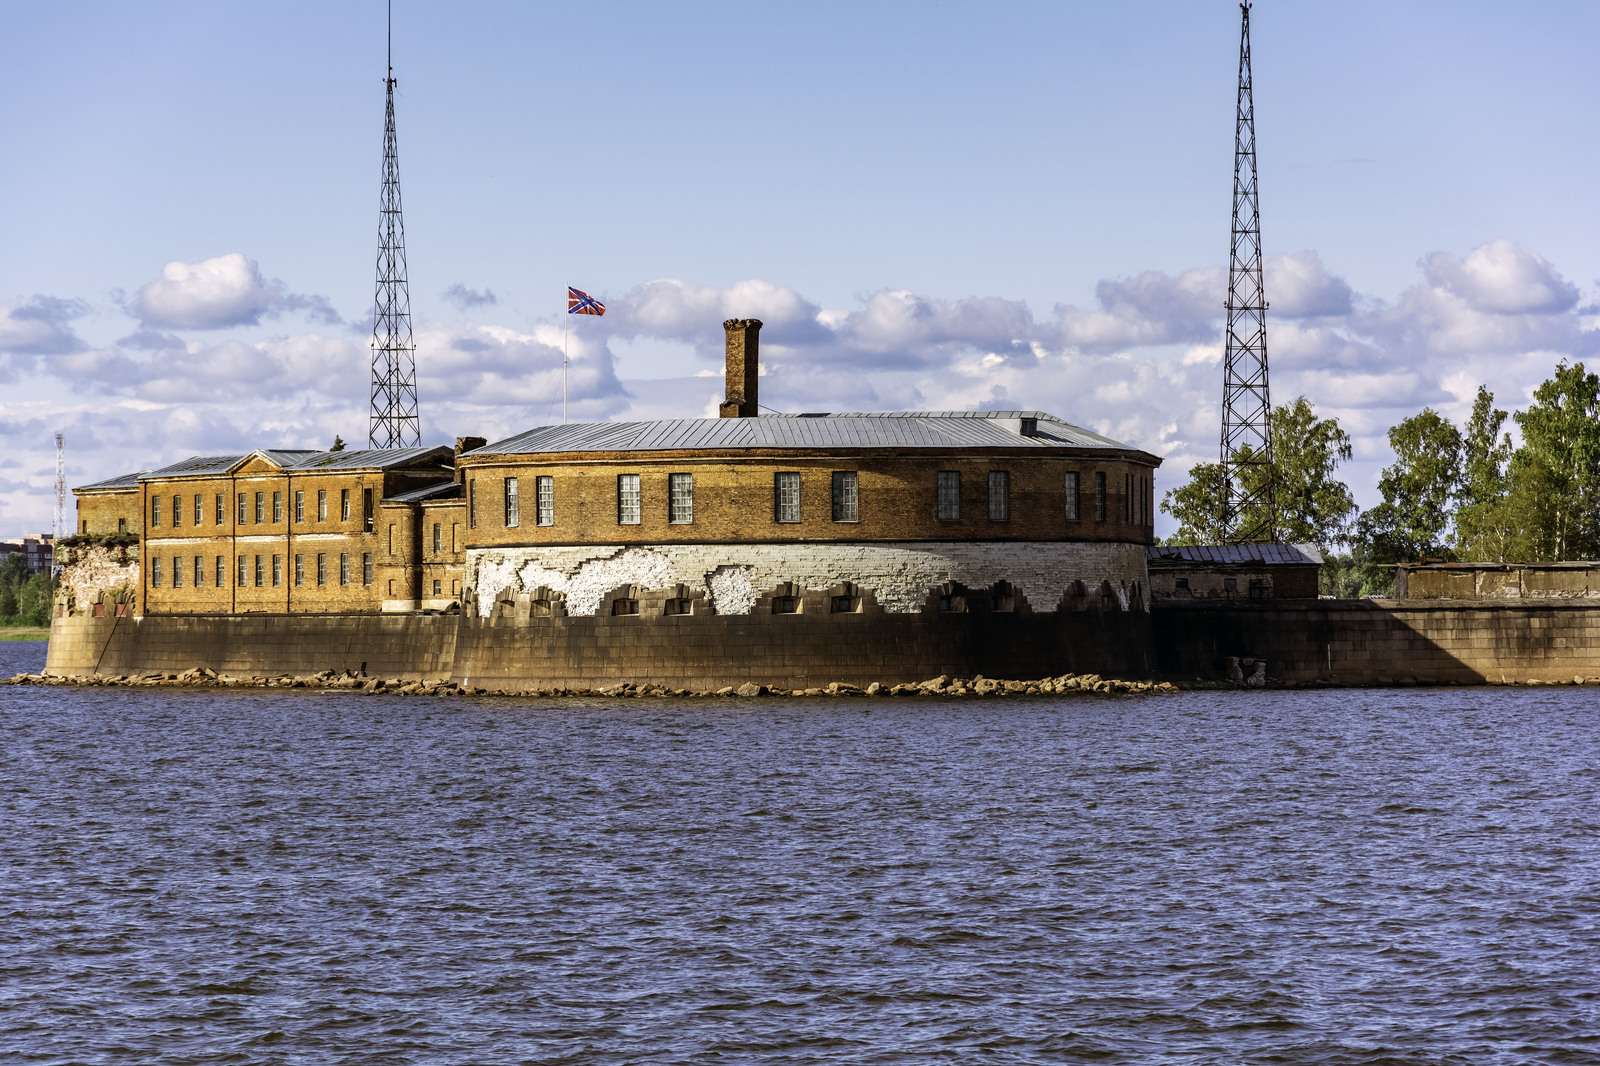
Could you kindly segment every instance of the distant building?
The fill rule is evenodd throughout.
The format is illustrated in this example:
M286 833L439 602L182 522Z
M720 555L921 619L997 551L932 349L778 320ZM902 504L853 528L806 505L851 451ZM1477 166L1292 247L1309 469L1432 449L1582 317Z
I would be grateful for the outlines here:
M1146 556L1152 600L1159 601L1312 598L1318 597L1318 575L1323 559L1315 545L1161 545L1150 547Z
M33 574L49 572L54 560L53 534L42 533L35 535L29 535L16 542L0 542L0 556L19 554L25 556L28 573Z

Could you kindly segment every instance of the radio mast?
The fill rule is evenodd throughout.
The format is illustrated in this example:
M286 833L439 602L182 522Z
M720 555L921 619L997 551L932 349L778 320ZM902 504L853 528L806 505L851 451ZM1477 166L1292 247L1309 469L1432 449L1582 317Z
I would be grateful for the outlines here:
M373 335L369 435L371 448L419 447L420 443L414 340L411 319L398 168L394 104L395 80L392 65L392 0L390 6L385 135Z
M1240 3L1242 14L1236 114L1236 135L1229 279L1220 459L1223 502L1221 521L1224 543L1273 543L1277 540L1266 335L1266 301L1263 286L1249 28L1250 2Z
M56 468L54 488L55 499L52 546L52 573L58 576L62 567L55 561L59 543L65 537L67 485L64 462L64 434L58 431L55 435L56 453Z

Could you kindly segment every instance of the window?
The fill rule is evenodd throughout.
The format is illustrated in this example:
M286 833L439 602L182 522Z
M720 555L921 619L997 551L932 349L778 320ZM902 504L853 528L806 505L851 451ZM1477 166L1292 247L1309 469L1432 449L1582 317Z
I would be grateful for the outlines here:
M504 524L508 529L519 525L519 511L518 478L504 478Z
M296 490L294 494L293 513L293 521L296 523L304 523L304 490Z
M693 475L685 473L669 474L669 524L691 524L693 520Z
M237 571L237 587L245 587L248 585L248 558L244 555L238 556Z
M552 476L537 476L536 481L536 521L538 526L553 526L554 519L553 480Z
M1229 592L1237 592L1237 578L1233 577L1225 577L1223 583L1224 591Z
M282 504L282 493L278 491L272 492L272 522L275 524L281 523L283 519Z
M618 523L636 525L641 523L641 497L640 476L636 474L626 474L618 476Z
M193 499L194 517L193 521L196 527L203 525L203 515L204 511L202 494L195 494Z
M176 495L173 497L172 518L172 524L173 528L181 527L183 514L182 500L181 496Z
M245 525L248 520L247 514L248 510L247 498L247 494L242 492L237 494L237 524L241 526Z
M89 529L89 524L87 519L83 519L80 523L81 526L80 533L88 533Z
M340 489L340 520L347 523L350 519L350 489Z
M937 518L942 521L958 521L960 517L960 473L953 471L939 471L937 475Z
M174 556L172 560L173 564L172 572L172 586L174 589L183 587L183 571L182 558L178 556Z
M1009 471L990 471L988 475L988 504L990 521L1009 521Z
M441 596L442 591L442 583L440 579L434 579L432 583L432 592L435 597Z
M374 528L373 490L369 488L363 488L363 532L372 532Z
M258 554L254 556L254 583L255 587L262 587L264 584L265 573L264 562L264 557Z
M639 612L638 599L618 598L612 601L612 612L613 616L626 615L637 615Z
M225 557L220 555L215 558L215 583L217 588L221 588L226 587L226 562Z
M127 533L127 521L124 517L117 520L117 531L120 533Z
M664 608L664 613L668 615L693 615L693 598L670 598L665 601Z
M273 587L282 587L282 556L278 554L274 554L271 558L271 562L272 568L271 572L272 578L271 583Z
M1189 578L1185 577L1179 577L1175 579L1175 588L1179 590L1189 590L1190 588Z
M1094 520L1098 522L1106 520L1107 481L1105 472L1098 470L1095 474L1094 495Z
M157 588L161 587L162 574L161 559L158 557L153 557L151 561L151 588Z
M1075 471L1069 471L1064 474L1065 490L1065 516L1067 521L1080 521L1079 483L1079 474Z
M370 586L373 582L373 570L372 553L362 553L362 582L364 586Z
M316 519L319 523L327 520L327 489L319 489L317 492L317 504Z
M294 585L297 587L302 587L304 583L304 559L302 554L296 554L294 557Z
M151 511L150 524L152 528L161 526L161 498L157 496L151 496Z
M203 556L195 556L193 564L193 583L196 588L204 587L205 571L205 562Z
M832 475L832 521L837 522L859 522L858 491L858 473L854 471L835 471Z
M436 554L441 551L442 543L442 531L440 523L434 523L432 527L432 551Z
M254 495L254 520L255 524L262 524L265 520L265 492L258 491Z
M326 555L320 552L316 558L316 584L320 587L326 585Z
M451 527L450 550L455 553L460 551L459 540L459 523L452 523Z
M476 518L475 495L475 479L468 479L467 486L467 499L469 523L469 528L477 528Z
M775 474L774 489L774 521L781 523L800 523L800 473L781 472Z
M787 613L799 613L800 601L796 596L775 596L772 600L772 610L774 614Z
M855 613L859 601L856 597L848 595L831 597L831 613Z
M219 526L225 525L226 521L226 515L225 494L218 493L215 497L215 524Z
M339 561L339 582L341 586L347 586L350 580L349 553L341 553Z

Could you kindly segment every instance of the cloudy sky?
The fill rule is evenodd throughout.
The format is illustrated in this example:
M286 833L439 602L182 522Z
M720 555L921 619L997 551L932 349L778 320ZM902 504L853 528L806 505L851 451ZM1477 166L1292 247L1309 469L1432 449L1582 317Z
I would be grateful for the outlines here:
M721 320L763 318L764 403L779 410L1038 407L1164 455L1161 489L1216 452L1238 22L1235 2L982 4L872 3L559 5L396 1L394 45L401 168L425 437L496 436L559 419L563 287L570 282L608 301L609 315L581 321L571 340L573 418L618 419L709 414L720 393ZM384 19L382 3L7 4L0 13L0 381L0 537L49 528L55 430L65 431L73 485L209 452L364 441L383 109ZM1593 4L1262 3L1254 9L1255 72L1274 398L1305 395L1356 435L1358 459L1345 472L1360 501L1371 504L1388 426L1428 404L1459 420L1480 381L1518 407L1561 358L1595 360L1600 297L1595 110L1600 9Z

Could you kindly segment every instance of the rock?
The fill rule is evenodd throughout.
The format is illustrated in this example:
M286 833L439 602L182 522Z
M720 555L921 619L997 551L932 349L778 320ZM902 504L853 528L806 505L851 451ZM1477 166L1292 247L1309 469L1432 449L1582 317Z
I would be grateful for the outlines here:
M725 686L716 690L715 695L720 696L729 696L734 695L735 689L731 686Z
M765 693L765 687L752 683L748 682L738 687L736 691L738 696L745 697L750 697L759 696Z
M865 688L865 694L869 696L877 696L883 691L882 686L879 682L872 682Z
M1006 681L1004 684L1005 692L1013 694L1026 692L1027 686L1025 683L1018 681Z
M974 681L973 690L980 695L989 695L995 692L1001 688L1000 684L996 682L985 678L979 677Z
M924 689L937 690L941 689L947 686L950 680L947 675L942 675L921 684Z

